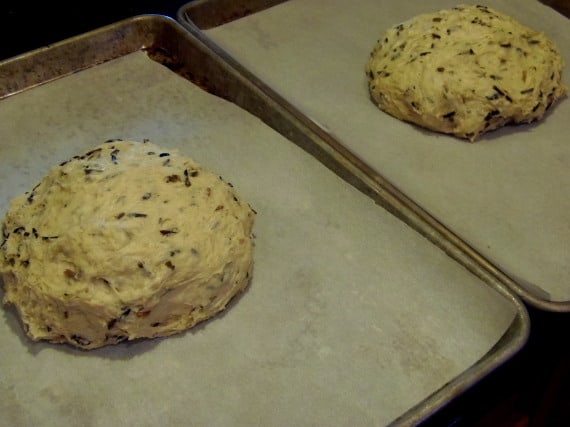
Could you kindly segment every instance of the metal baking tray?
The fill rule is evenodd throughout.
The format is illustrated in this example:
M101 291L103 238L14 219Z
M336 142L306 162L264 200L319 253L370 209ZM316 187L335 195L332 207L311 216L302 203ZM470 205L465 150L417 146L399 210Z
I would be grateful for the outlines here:
M220 0L199 0L180 7L177 19L192 33L252 80L269 96L281 104L288 104L288 111L341 151L354 153L367 175L380 182L397 204L409 212L404 220L429 224L430 232L437 235L433 242L445 247L451 246L482 267L532 305L546 311L570 311L570 293L565 255L570 253L570 243L566 240L568 219L564 195L555 191L570 179L563 161L569 150L560 135L565 132L562 108L568 110L567 100L563 100L545 120L545 124L525 132L521 129L504 129L463 150L456 148L461 142L443 140L369 110L368 99L355 79L364 79L363 65L368 53L360 50L363 38L373 44L381 29L421 12L450 6L449 2L442 0L418 10L416 5L397 2L391 5L363 2L347 10L341 0L327 5L327 12L318 13L319 2L248 0L235 2ZM537 1L527 0L522 4L509 0L494 0L488 5L523 18L529 14L536 17L532 26L543 28L559 42L563 55L568 52L567 20ZM229 23L285 3L296 3L294 13L272 15L278 24L263 26L263 20L235 28L236 37L227 46L222 29ZM497 157L511 159L512 167L494 176L492 168L480 177L476 172L495 162ZM437 166L437 159L447 158L447 169ZM322 101L316 89L320 84L326 87ZM544 182L550 198L545 200L545 191L540 191L539 182ZM378 125L369 132L365 124L377 121ZM493 140L499 133L506 142L502 144ZM525 175L524 183L513 179L519 174ZM420 172L408 173L408 167L417 167ZM463 159L476 156L462 168ZM536 152L538 143L547 146L540 152ZM492 176L494 180L489 186L484 179ZM359 13L365 8L382 10ZM346 100L357 91L359 98ZM354 121L361 123L360 128L350 125ZM312 57L318 57L318 63L310 62ZM338 82L338 76L344 76L346 81ZM326 15L333 21L329 28ZM358 76L351 80L346 73ZM489 213L469 215L485 210ZM357 31L355 24L366 29ZM516 196L515 202L504 204ZM444 176L456 176L446 181ZM533 132L537 141L531 140Z
M411 425L425 420L512 357L526 343L530 322L523 302L417 211L415 206L322 130L301 116L288 104L271 96L269 89L203 40L168 17L152 15L134 17L0 63L0 118L4 122L0 147L2 191L0 201L3 215L9 199L29 188L53 163L108 137L146 138L197 154L197 160L222 172L258 210L255 276L250 289L224 315L182 336L114 346L86 353L62 346L27 341L12 310L5 310L0 326L0 345L11 350L0 360L3 417L16 425L58 425L84 418L99 426L120 418L126 424L288 424L341 423ZM411 404L385 421L365 417L367 411L383 413L411 398ZM471 356L470 350L489 340L478 357ZM346 402L359 402L356 407L345 407ZM209 104L200 110L201 99Z

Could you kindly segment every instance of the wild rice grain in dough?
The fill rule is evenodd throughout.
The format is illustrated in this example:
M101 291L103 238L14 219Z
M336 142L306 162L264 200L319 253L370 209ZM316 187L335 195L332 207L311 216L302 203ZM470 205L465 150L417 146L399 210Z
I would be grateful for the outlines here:
M473 141L482 134L508 124L530 123L543 117L546 110L565 94L566 88L562 81L563 59L554 43L543 34L526 27L510 17L488 7L463 5L433 13L420 15L390 29L378 41L371 54L366 68L370 95L379 108L397 118L436 131L450 134Z
M30 339L71 344L84 350L128 340L171 335L189 328L223 310L231 299L246 288L253 273L253 245L252 230L255 213L221 177L203 168L191 159L148 143L128 141L110 141L53 168L36 187L12 201L3 223L4 240L0 248L0 264L5 290L4 302L15 305Z

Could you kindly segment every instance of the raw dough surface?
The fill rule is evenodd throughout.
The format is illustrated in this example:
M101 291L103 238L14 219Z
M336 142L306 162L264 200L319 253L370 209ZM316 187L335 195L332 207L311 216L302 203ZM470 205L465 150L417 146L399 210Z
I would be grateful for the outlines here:
M482 134L508 124L528 123L541 119L549 107L565 94L566 88L561 80L564 61L554 43L545 35L523 25L512 18L489 7L462 5L433 13L419 15L388 30L378 41L371 53L366 69L371 97L380 109L399 119L436 131L450 134L473 141Z
M0 249L0 265L5 288L4 302L15 305L30 339L66 343L85 349L90 349L127 340L171 335L187 329L223 310L231 299L246 288L251 278L253 266L253 245L252 230L255 213L222 178L174 151L167 151L150 143L117 140L104 143L51 169L49 173L33 190L14 199L3 222L4 239Z

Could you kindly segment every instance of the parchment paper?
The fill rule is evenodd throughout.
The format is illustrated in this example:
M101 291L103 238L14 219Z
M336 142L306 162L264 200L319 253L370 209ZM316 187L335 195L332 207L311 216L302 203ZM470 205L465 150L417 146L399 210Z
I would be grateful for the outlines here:
M148 139L167 148L177 148L227 179L257 211L254 279L249 290L222 315L189 332L170 338L119 345L85 353L65 346L31 342L24 336L13 309L3 310L0 320L0 414L9 426L115 425L142 426L227 426L379 425L387 423L469 368L495 344L516 315L513 304L477 279L419 235L343 181L303 151L238 107L204 92L138 52L0 101L1 210L4 215L9 199L32 187L52 166L109 138Z
M541 300L570 301L570 100L565 99L548 114L545 120L535 125L512 127L488 134L475 144L423 130L395 119L379 111L369 99L364 69L373 45L386 29L416 15L458 5L455 1L437 0L422 3L392 0L357 0L349 4L343 0L291 0L286 3L206 32L208 36L269 85L333 135L428 211ZM486 4L512 16L527 25L547 33L558 45L566 62L570 64L570 20L535 0L488 0ZM567 70L564 75L566 85L570 82Z

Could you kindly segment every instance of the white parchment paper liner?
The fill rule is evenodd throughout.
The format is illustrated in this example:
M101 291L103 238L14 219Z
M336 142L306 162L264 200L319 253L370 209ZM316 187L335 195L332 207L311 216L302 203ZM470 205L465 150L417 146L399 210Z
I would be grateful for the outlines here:
M240 425L380 425L389 422L477 362L498 340L516 315L512 304L442 253L436 247L333 174L313 158L244 111L201 90L138 52L0 101L1 213L5 213L9 199L31 188L52 166L109 138L148 139L168 149L176 148L224 176L257 211L254 279L249 290L222 316L179 336L82 352L65 346L30 342L24 335L13 309L4 310L0 323L0 410L3 420L11 426L112 425L182 425L205 426Z
M419 14L455 6L460 3L444 0L423 3L396 1L359 0L348 5L344 0L292 0L283 4L207 31L207 35L266 83L332 134L350 149L514 279L539 301L570 302L570 199L568 191L570 187L570 103L567 98L554 107L542 122L528 126L511 127L488 134L475 144L427 131L399 121L379 111L369 99L364 68L374 44L386 29ZM535 0L488 0L485 4L510 15L536 30L543 31L557 43L566 62L570 63L570 23L568 19ZM564 79L567 85L569 72L565 72Z

